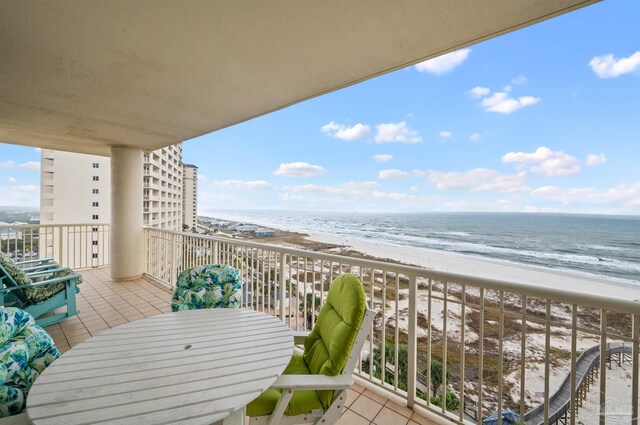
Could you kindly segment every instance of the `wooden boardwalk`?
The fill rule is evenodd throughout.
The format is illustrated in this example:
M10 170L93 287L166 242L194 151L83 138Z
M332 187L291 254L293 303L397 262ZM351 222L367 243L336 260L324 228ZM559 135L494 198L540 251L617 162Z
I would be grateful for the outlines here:
M599 372L600 356L600 344L590 348L581 354L576 362L576 399L575 403L576 413L586 397L589 390ZM570 416L571 402L571 373L568 373L563 382L555 393L550 396L549 401L549 418L548 422L550 425L558 423L566 424ZM626 357L632 353L631 347L620 344L609 344L607 348L607 361L608 363L615 357L618 364L625 362ZM538 406L525 414L524 422L528 425L540 425L545 423L544 406L544 402Z

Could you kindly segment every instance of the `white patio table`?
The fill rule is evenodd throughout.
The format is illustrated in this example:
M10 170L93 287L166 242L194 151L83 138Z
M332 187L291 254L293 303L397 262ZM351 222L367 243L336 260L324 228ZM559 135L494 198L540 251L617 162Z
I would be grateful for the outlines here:
M27 411L30 420L36 425L105 424L207 424L216 423L244 425L245 406L273 384L285 369L293 350L293 333L275 317L250 310L208 309L169 313L132 322L116 327L80 343L59 358L39 376L28 396Z

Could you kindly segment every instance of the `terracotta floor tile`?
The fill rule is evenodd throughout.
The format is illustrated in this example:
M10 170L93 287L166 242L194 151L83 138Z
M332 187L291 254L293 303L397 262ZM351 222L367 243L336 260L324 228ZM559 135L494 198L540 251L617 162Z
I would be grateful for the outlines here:
M382 404L379 403L369 398L364 396L360 396L355 400L349 408L363 417L371 421L375 418L382 408Z
M373 421L374 424L379 425L406 425L409 419L406 417L384 406Z
M416 412L415 411L411 418L411 420L415 422L419 425L435 425L435 422L432 421L420 415Z
M369 425L371 422L350 410L346 410L344 414L340 417L336 423L336 425Z
M365 389L366 388L357 383L354 383L351 388L355 391L359 393L362 393Z
M385 405L385 407L387 407L392 410L408 418L410 418L414 412L413 411L413 410L406 406L401 405L389 400Z
M355 391L351 389L347 389L346 392L347 393L346 397L345 406L349 407L356 399L360 394Z
M371 390L367 388L362 394L383 405L387 403L388 399Z

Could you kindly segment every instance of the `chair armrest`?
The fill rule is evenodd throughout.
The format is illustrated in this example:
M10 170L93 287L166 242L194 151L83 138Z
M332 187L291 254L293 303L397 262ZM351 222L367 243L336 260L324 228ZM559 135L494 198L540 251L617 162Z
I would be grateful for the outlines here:
M22 271L28 274L46 270L54 268L59 268L60 266L56 263L48 263L50 264L40 265L32 267L23 268Z
M58 268L46 270L36 271L31 273L27 273L27 275L31 278L36 278L46 276L55 273L67 271L70 271L71 269L64 267L60 268Z
M281 375L272 386L272 388L299 390L331 390L348 389L354 384L353 375L339 375L335 376L317 375Z
M27 285L23 285L1 288L0 289L0 293L10 293L11 291L20 290L27 288L31 288L41 286L49 285L59 283L66 283L75 286L75 281L82 276L78 274L74 274L43 281L35 282Z
M54 258L43 258L41 259L31 260L16 262L17 265L21 266L30 264L43 263L53 262Z
M301 331L294 331L293 334L294 340L294 344L297 345L304 344L305 341L309 334L309 332Z
M72 274L74 275L69 275L38 282L33 283L29 285L20 286L21 288L28 287L43 286L48 284L52 284L64 282L68 282L73 283L82 277L80 274Z

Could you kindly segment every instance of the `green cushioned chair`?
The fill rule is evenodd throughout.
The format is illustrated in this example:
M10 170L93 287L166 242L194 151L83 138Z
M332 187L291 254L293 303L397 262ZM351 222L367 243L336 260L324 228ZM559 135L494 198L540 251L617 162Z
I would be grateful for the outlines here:
M338 419L345 409L344 403L347 389L353 384L353 372L374 317L374 312L367 309L364 289L358 278L351 274L342 274L335 279L331 285L326 301L321 310L313 330L307 335L296 335L296 344L304 343L304 351L302 355L293 355L283 374L272 387L247 406L246 412L251 424L300 424L307 423L332 424Z

